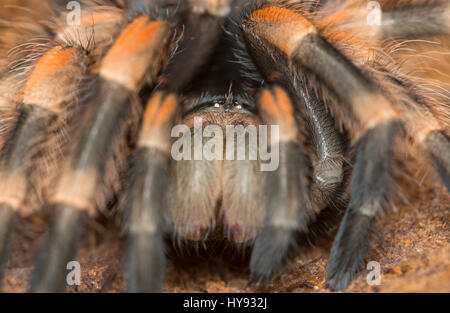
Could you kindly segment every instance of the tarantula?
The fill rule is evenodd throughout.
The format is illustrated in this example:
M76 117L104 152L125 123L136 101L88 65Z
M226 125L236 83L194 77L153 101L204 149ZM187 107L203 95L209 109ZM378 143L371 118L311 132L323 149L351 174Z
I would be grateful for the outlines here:
M221 225L224 237L238 245L253 246L250 262L251 280L266 282L280 270L300 234L307 233L317 216L328 208L346 208L329 257L326 284L331 290L345 290L364 261L374 220L389 202L395 138L405 139L402 144L423 152L434 165L448 191L450 187L450 170L448 60L445 49L450 29L450 5L448 1L379 1L379 23L368 23L367 1L319 1L143 0L82 1L81 23L69 25L65 1L50 1L44 22L32 15L1 24L0 95L1 112L0 197L0 257L4 266L15 215L23 216L48 209L52 214L48 239L39 256L31 287L32 291L62 291L67 263L74 258L78 241L87 220L116 207L121 209L128 238L127 267L130 291L161 291L165 260L163 238L172 234L176 240L203 242ZM200 116L205 125L218 125L222 130L231 125L254 126L279 125L279 136L269 136L270 149L279 149L279 165L274 171L259 171L262 159L176 160L171 156L174 126L183 123L190 131ZM433 68L437 71L430 77L414 71L419 69ZM420 53L415 56L406 56L412 44ZM250 139L239 143L250 150ZM430 59L426 53L440 50ZM432 37L434 42L417 40Z

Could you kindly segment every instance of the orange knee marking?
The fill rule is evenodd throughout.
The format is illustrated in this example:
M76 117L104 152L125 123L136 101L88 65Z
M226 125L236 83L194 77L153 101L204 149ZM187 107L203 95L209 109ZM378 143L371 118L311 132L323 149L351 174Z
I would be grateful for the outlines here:
M162 93L156 93L150 100L145 113L138 145L145 146L157 147L164 151L168 151L170 140L170 128L176 115L177 101L174 95L169 95L162 101Z
M154 128L159 126L170 121L170 119L174 116L177 104L175 97L174 95L168 95L161 104L162 94L158 92L149 101L147 110L146 110L143 123L143 127L148 128Z
M170 121L173 116L174 116L177 104L175 97L173 95L169 95L165 100L161 108L160 114L157 115L154 121L154 127L158 127Z
M112 54L116 53L116 54L124 56L134 53L143 51L147 46L148 42L152 40L157 34L157 30L161 27L163 23L159 22L149 23L149 19L146 17L139 17L126 28L116 42L113 48L110 52Z
M162 97L162 93L158 92L152 96L147 105L146 112L145 110L143 122L142 128L147 128L152 125L158 110L159 109Z
M293 120L293 110L291 102L287 94L279 86L274 89L274 94L267 90L263 91L261 102L261 108L270 115L271 119L283 120L288 121Z
M160 63L156 62L169 39L170 35L170 29L168 24L160 21L152 22L146 17L143 16L138 18L126 27L106 56L103 61L100 72L101 76L105 78L119 83L131 90L135 90L141 82L151 62Z
M280 141L286 141L291 140L295 138L297 129L294 118L294 114L292 104L288 96L285 91L278 87L274 88L274 94L267 90L264 90L261 97L260 104L261 112L266 121L274 125L280 125Z
M289 22L293 21L299 23L305 23L306 20L299 14L289 9L281 7L275 6L270 6L256 11L251 14L250 19L263 20L267 22ZM309 24L308 21L305 25Z
M287 119L293 120L293 111L292 104L287 94L281 88L277 87L274 90L278 102L277 102L283 117Z
M81 66L78 65L79 54L76 48L66 48L59 46L47 52L39 61L27 81L24 91L23 102L27 104L34 105L50 108L55 108L61 104L61 102L73 93L75 87L75 83L81 74Z
M270 6L256 11L250 15L249 19L250 23L246 21L243 24L244 30L247 30L265 39L277 47L289 57L297 47L300 42L305 36L316 32L316 28L303 16L296 12L282 7Z
M45 54L40 60L33 71L27 82L25 89L25 94L29 93L40 84L45 83L48 77L53 77L62 71L64 67L70 63L73 59L75 55L76 51L74 48L64 49L60 46L54 48Z
M261 97L261 110L265 112L271 119L275 119L278 120L280 116L280 112L277 109L274 98L269 90L264 90Z

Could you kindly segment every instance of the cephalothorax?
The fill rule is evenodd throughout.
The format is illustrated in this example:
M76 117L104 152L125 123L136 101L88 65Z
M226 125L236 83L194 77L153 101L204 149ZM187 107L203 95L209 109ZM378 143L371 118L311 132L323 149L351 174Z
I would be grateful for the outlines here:
M64 1L51 1L57 15L49 21L28 23L8 22L1 29L0 89L1 123L0 186L0 266L6 259L13 218L16 213L23 215L42 209L51 209L52 217L48 241L40 254L31 289L35 291L59 291L63 287L67 264L75 255L77 242L86 219L117 206L123 213L128 240L127 265L130 291L159 291L162 287L164 268L164 237L172 235L176 240L203 241L209 238L221 223L224 239L239 245L253 245L250 267L252 280L266 281L279 271L299 234L306 233L319 214L329 208L346 210L328 261L327 286L333 290L345 290L362 264L367 251L372 226L379 212L388 204L395 138L403 138L432 161L448 190L450 186L449 97L448 78L414 75L413 70L428 59L418 57L411 64L398 52L402 46L431 36L444 47L448 43L450 28L450 5L448 1L379 1L378 19L373 20L364 1L295 1L167 0L91 1L82 1L82 14L78 23L69 22L70 14L61 14ZM265 145L259 139L263 125L276 126L279 133L266 136L267 152L277 152L276 167L262 172L263 156L238 158L239 148L249 155ZM231 144L225 137L214 146L207 139L219 130L206 126L215 126L226 133L227 127L236 126L243 131L227 158L208 158L201 154L207 151L215 156L219 147L228 152ZM185 125L192 154L200 153L200 158L178 158L174 153L184 154L186 147L174 146L177 125ZM197 119L202 120L202 132L194 131ZM434 60L443 60L445 53L433 55ZM206 144L196 151L196 139ZM258 140L252 140L251 129L256 130ZM450 65L443 63L441 73L445 73ZM426 54L431 48L417 45Z

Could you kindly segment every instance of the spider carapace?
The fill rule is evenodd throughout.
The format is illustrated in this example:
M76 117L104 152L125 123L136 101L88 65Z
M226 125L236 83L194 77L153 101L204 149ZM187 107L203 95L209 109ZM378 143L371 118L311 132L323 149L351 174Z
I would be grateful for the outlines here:
M46 1L37 8L31 4L14 18L2 17L0 28L0 130L0 266L5 263L15 218L47 210L52 213L47 240L39 255L31 286L31 291L61 291L64 287L66 264L75 257L78 242L87 220L114 209L121 214L127 238L127 266L129 290L142 292L162 290L165 236L197 243L208 240L221 223L222 239L252 248L250 263L251 280L265 283L279 272L302 233L306 235L324 209L344 212L328 261L326 284L331 290L345 290L361 267L368 250L372 227L379 213L390 203L396 141L427 157L435 167L448 191L450 187L449 98L449 72L448 51L450 24L450 5L448 1L378 1L373 9L364 1L128 0L84 0L78 12L66 10L66 1ZM257 153L264 141L251 139L250 129L261 138L262 126L278 126L277 131L266 138L267 150L278 158L274 169L260 170L267 160ZM245 132L235 145L215 133L226 133L230 125ZM210 152L217 157L218 149L236 148L225 158L200 157L211 147L210 137L219 138ZM180 150L174 139L178 133L187 140ZM190 149L195 158L178 158L177 153L185 155ZM243 148L249 153L243 158L233 158ZM195 129L199 120L202 124L201 130ZM410 55L412 45L417 53Z

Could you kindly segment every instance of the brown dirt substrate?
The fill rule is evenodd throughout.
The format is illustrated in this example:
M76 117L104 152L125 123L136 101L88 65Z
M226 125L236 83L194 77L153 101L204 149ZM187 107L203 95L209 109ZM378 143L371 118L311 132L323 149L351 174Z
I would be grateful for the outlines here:
M393 212L382 217L377 224L373 248L368 259L378 261L381 266L381 286L371 286L366 283L367 270L363 271L348 289L349 292L450 292L450 270L449 219L450 197L442 186L409 190L406 194L410 204L397 205ZM324 287L328 253L331 242L327 241L307 250L305 254L291 260L269 286L259 287L248 282L248 269L246 261L229 261L231 255L219 256L204 256L170 258L167 268L165 292L328 292ZM88 236L83 242L78 258L82 267L82 285L75 288L69 288L70 292L116 292L127 291L123 273L123 244L118 238L116 230L100 231L97 224L97 235ZM38 219L25 222L14 235L15 239L12 248L12 255L8 263L2 289L6 292L22 292L27 290L33 267L33 257L37 248L43 242L42 220Z

